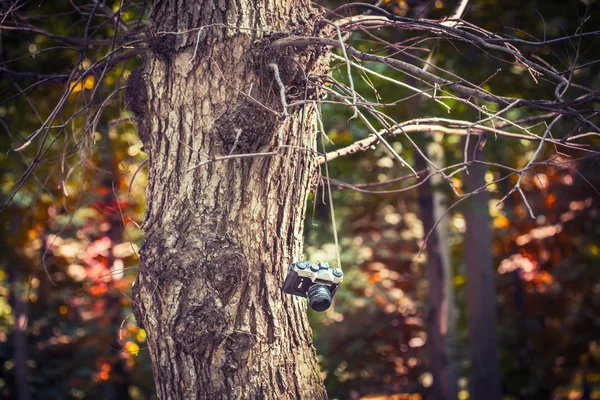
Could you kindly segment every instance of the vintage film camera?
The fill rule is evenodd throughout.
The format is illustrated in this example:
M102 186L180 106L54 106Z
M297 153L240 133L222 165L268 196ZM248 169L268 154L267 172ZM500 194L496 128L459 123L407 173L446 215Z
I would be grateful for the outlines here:
M314 310L321 312L327 310L330 306L333 298L339 286L343 279L343 271L339 268L330 268L327 262L321 262L318 264L312 264L307 261L301 261L291 264L282 289L286 293L306 298L307 296L310 307Z

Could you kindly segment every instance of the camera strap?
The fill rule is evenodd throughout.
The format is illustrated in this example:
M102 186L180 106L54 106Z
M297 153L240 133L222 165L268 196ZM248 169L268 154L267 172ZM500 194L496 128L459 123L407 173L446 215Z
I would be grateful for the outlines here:
M327 154L325 143L325 138L326 136L322 120L321 107L321 103L315 103L317 106L317 117L319 125L323 154L325 162L324 163L326 176L328 196L333 230L337 262L337 266L340 270L342 269L340 252L336 225L334 205L331 190L331 186L328 167Z

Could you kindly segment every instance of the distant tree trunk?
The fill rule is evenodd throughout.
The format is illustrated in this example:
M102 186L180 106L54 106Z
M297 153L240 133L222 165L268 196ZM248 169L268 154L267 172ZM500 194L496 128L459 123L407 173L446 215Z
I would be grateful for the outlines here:
M14 374L16 393L16 399L21 400L27 400L31 399L31 393L28 380L27 331L27 319L26 304L24 300L23 286L23 276L22 272L26 261L19 256L21 255L15 255L14 259L11 260L12 268L9 268L10 302L13 309L15 320L12 332L13 356L15 360L15 367ZM22 218L17 215L12 218L13 232L14 237L18 237L22 224Z
M17 395L16 399L21 400L27 400L31 399L31 394L28 381L27 350L27 322L26 307L22 297L23 293L18 288L22 282L22 276L20 272L20 265L9 270L9 276L11 287L11 303L15 318L14 328L12 333L13 351L13 355L15 359L15 370L14 375Z
M278 130L284 121L279 85L270 64L276 64L289 98L303 98L305 92L304 77L307 72L322 72L320 57L309 50L276 55L269 47L269 34L280 38L283 31L309 35L315 18L307 1L196 2L190 1L155 1L149 25L151 53L146 60L142 71L129 77L127 100L138 120L140 135L149 158L149 178L140 271L133 289L137 321L145 327L158 396L164 399L326 399L306 314L306 302L283 294L280 288L290 262L302 258L302 238L307 192L315 167L314 154L301 148L315 149L316 124L313 108L292 107L281 139L284 146L278 150ZM219 161L188 171L190 167L213 157L271 151L279 154ZM183 34L161 34L162 32L187 32Z
M434 209L433 216L435 221L441 220L436 228L436 234L439 245L439 253L444 273L444 282L446 309L446 327L445 332L446 340L448 387L448 398L453 399L458 398L458 382L460 375L460 367L457 355L457 345L458 341L457 324L457 316L454 280L454 272L451 259L449 239L450 228L449 224L450 216L443 216L448 208L447 197L444 192L437 190L433 192L433 205ZM441 143L437 141L427 147L427 153L430 159L437 165L441 167L445 166L444 149ZM444 184L441 176L437 175L431 179L431 185Z
M467 200L463 211L466 224L466 232L464 238L464 245L467 280L467 315L469 334L469 348L471 371L469 382L470 390L470 398L477 400L501 400L501 376L499 364L498 345L498 340L496 328L497 318L495 282L495 271L493 262L491 221L488 210L489 194L485 191ZM464 174L464 180L468 191L475 190L485 184L486 166L479 164L475 164L469 167L469 174ZM469 155L474 152L470 148Z
M445 400L457 398L458 369L455 361L455 351L453 346L455 338L454 303L452 273L447 242L447 222L442 222L435 228L435 233L430 236L426 245L427 259L427 276L429 284L428 341L428 351L433 382L428 398L436 400L441 399ZM440 180L433 181L428 181L419 186L419 201L421 218L425 234L433 229L435 223L443 214L443 194L432 186ZM427 155L438 166L443 165L443 151L439 152L435 142L426 146ZM419 171L428 167L426 161L418 158L415 165Z

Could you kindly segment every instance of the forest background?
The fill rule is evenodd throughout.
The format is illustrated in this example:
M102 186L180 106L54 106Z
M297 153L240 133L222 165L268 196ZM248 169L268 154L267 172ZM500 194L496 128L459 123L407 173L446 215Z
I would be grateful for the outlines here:
M74 133L83 122L84 114L70 119L93 95L102 98L102 110L85 163L70 163L65 148L49 145L47 159L23 180L34 155L12 151L17 136L26 137L48 115L62 96L63 86L47 81L23 92L38 75L54 74L75 64L81 55L57 46L53 38L36 31L10 30L10 18L5 18L0 31L0 165L2 204L0 232L0 397L13 398L26 386L34 399L66 399L151 398L154 392L151 364L145 346L145 332L134 323L130 296L141 240L146 182L145 157L130 111L126 108L123 87L140 60L135 56L109 70L100 86L93 76L71 83L72 92L58 120L67 122ZM517 192L498 204L518 178L493 183L503 171L490 167L484 174L490 192L453 206L439 226L451 270L457 331L451 344L459 365L458 398L469 399L468 380L470 370L486 367L469 363L464 239L466 210L474 210L493 235L489 256L481 265L493 265L498 323L499 350L503 399L600 399L600 201L597 156L574 161L565 153L561 162L540 167L524 178L522 188L537 218L532 218ZM328 162L345 281L331 310L321 314L309 312L329 397L343 399L374 398L425 399L432 382L429 364L427 252L418 255L428 230L426 219L434 215L433 192L446 211L457 199L447 185L437 182L398 193L375 193L381 184L405 174L380 146ZM464 19L493 32L503 32L528 38L551 38L576 32L584 19L587 30L600 26L600 4L580 1L540 1L482 0L469 3ZM445 41L421 44L437 65L482 84L492 92L519 97L542 91L526 70L513 67L508 73L496 74L503 66L493 56ZM336 250L325 186L310 196L305 229L305 258L335 264ZM86 2L61 1L26 3L19 12L24 23L34 21L56 36L70 36L82 29L73 5ZM323 105L324 122L330 140L329 150L345 147L366 136L364 128L345 107ZM489 158L506 165L525 165L538 145L531 142L489 137L483 149ZM384 1L380 6L398 16L437 18L450 14L456 3L440 1ZM463 154L462 137L435 133L416 138L449 165L459 162ZM417 98L399 104L390 112L400 121L422 114L444 116L447 111ZM399 88L354 69L354 82L362 92L377 85L376 96L385 99L398 94ZM600 64L591 62L576 72L595 90L600 89ZM149 9L142 1L120 11L124 22L142 20ZM600 59L598 36L584 40L581 58ZM418 169L418 161L408 144L399 139L392 144ZM567 55L578 44L568 41L552 48L568 67ZM390 31L390 40L409 43L414 33ZM372 43L358 32L352 39L357 48L369 49ZM110 27L93 32L95 41L110 40ZM448 104L466 119L474 112L459 104ZM451 179L459 194L467 184L460 174ZM397 71L382 69L376 72L394 79L405 79ZM107 10L118 11L120 2L106 2ZM2 15L7 17L10 4L1 4ZM526 117L516 108L511 118ZM346 65L342 62L334 73L342 74ZM589 143L597 149L600 141L592 137Z

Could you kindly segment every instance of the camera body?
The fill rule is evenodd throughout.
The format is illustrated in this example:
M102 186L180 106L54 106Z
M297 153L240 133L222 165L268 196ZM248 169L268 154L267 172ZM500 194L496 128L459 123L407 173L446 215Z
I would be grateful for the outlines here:
M324 311L328 309L335 294L339 286L343 279L343 273L341 269L337 268L334 269L329 267L328 263L324 262L317 264L312 264L307 261L300 261L290 265L282 290L288 294L308 298L310 307L316 311Z

